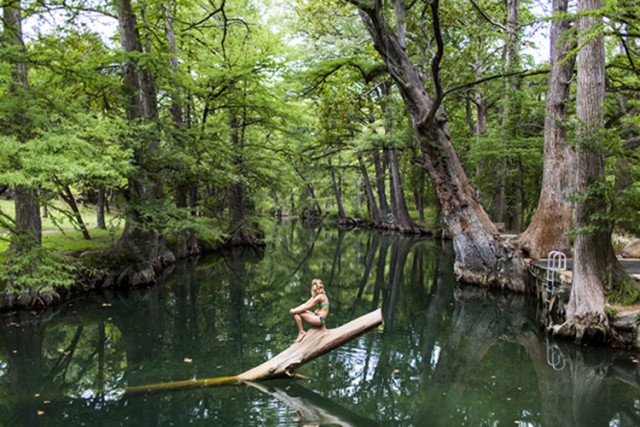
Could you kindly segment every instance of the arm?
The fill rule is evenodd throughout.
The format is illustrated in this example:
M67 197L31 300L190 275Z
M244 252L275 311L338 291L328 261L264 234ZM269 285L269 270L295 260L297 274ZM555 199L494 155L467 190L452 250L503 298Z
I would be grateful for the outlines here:
M318 301L319 296L318 296L311 298L307 301L299 306L294 308L290 310L290 314L298 314L302 313L307 310L311 309L315 306L317 299Z

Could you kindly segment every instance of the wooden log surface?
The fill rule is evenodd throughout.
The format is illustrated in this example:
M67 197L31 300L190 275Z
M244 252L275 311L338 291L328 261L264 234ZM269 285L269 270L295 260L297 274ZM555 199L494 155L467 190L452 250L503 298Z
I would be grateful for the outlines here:
M306 335L302 341L294 344L277 355L260 365L238 375L205 379L196 379L154 384L128 387L125 392L132 394L156 391L161 391L237 384L247 381L259 381L277 378L290 378L298 376L295 371L301 366L315 359L382 324L382 313L380 308L334 329L320 328L312 328L307 331Z
M307 331L306 335L302 341L294 344L279 354L262 364L239 375L238 379L242 381L257 381L274 378L292 377L300 366L328 352L378 326L382 323L382 316L381 309L377 309L350 322L334 329L320 328L312 328Z

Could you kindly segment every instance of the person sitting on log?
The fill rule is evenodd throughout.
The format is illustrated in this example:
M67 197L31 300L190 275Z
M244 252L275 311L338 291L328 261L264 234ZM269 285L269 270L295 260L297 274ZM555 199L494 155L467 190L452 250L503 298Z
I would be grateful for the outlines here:
M293 315L298 327L298 335L295 342L301 342L304 338L306 334L303 325L303 320L313 327L324 327L329 310L329 301L324 290L323 281L317 278L312 280L311 293L311 298L307 301L299 306L290 310L290 314Z

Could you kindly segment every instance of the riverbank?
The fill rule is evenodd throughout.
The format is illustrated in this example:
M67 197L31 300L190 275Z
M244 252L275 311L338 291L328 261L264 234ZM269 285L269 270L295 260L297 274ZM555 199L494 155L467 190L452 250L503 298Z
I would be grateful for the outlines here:
M160 258L152 262L140 260L138 255L119 247L118 243L124 228L116 226L106 229L90 228L91 240L84 239L81 231L65 228L52 228L42 229L42 248L47 255L48 262L58 264L61 268L72 272L71 284L63 285L56 283L49 285L32 286L18 291L6 287L7 283L2 283L3 288L0 292L0 312L6 312L22 310L42 310L86 293L98 290L147 286L157 282L159 277L178 260L198 255L202 252L213 252L221 248L223 240L217 233L202 231L200 236L191 235L183 238L175 236L166 239L167 248ZM12 261L8 249L9 241L0 239L0 263L6 268L11 268Z
M543 259L539 260L527 260L528 268L532 278L531 282L532 286L531 293L535 294L543 310L543 320L546 324L563 321L565 307L569 300L573 273L573 263L571 258L560 264L552 260ZM617 304L609 304L607 308L608 321L618 337L611 338L611 346L631 347L640 349L640 336L637 331L640 320L640 305L636 304L629 305ZM640 283L640 259L619 258L619 264L632 279Z
M56 230L46 230L43 234L43 246L65 255L74 266L78 273L74 285L67 287L46 288L36 292L31 290L18 293L4 292L0 293L0 311L4 312L25 309L42 309L90 292L108 289L131 288L150 285L156 282L158 278L171 271L171 266L178 260L198 255L204 252L215 252L224 248L224 238L220 236L192 236L195 242L191 250L184 250L184 245L181 239L171 239L168 243L168 256L154 264L136 264L133 258L117 251L116 244L122 231L121 227L107 230L91 229L92 240L84 240L80 231ZM619 335L617 341L606 344L611 346L640 348L640 340L637 336L638 319L640 315L640 306L611 305L606 313L610 316L610 322ZM571 280L571 262L568 267L554 272L556 288L549 300L549 306L545 307L549 319L556 323L561 322L564 317L564 307L569 300ZM546 260L533 261L527 260L531 286L528 292L536 295L542 306L547 301ZM623 265L627 266L629 273L640 281L640 260L623 260ZM0 252L0 261L6 262L5 255Z

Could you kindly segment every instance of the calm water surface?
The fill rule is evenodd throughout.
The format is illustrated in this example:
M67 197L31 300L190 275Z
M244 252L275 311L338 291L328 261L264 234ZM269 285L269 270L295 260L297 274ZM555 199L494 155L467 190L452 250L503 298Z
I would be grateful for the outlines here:
M88 296L50 312L0 316L0 426L291 426L314 425L370 426L640 426L640 372L635 354L552 342L539 332L535 304L522 297L490 294L454 284L451 252L437 242L369 232L341 232L289 224L274 224L268 248L260 254L239 250L177 265L158 287ZM331 301L330 328L382 306L385 325L302 367L300 373L312 377L309 381L280 380L247 385L165 391L143 394L127 392L128 387L190 379L201 379L238 374L275 355L292 343L297 331L288 310L308 298L311 278L323 278Z

